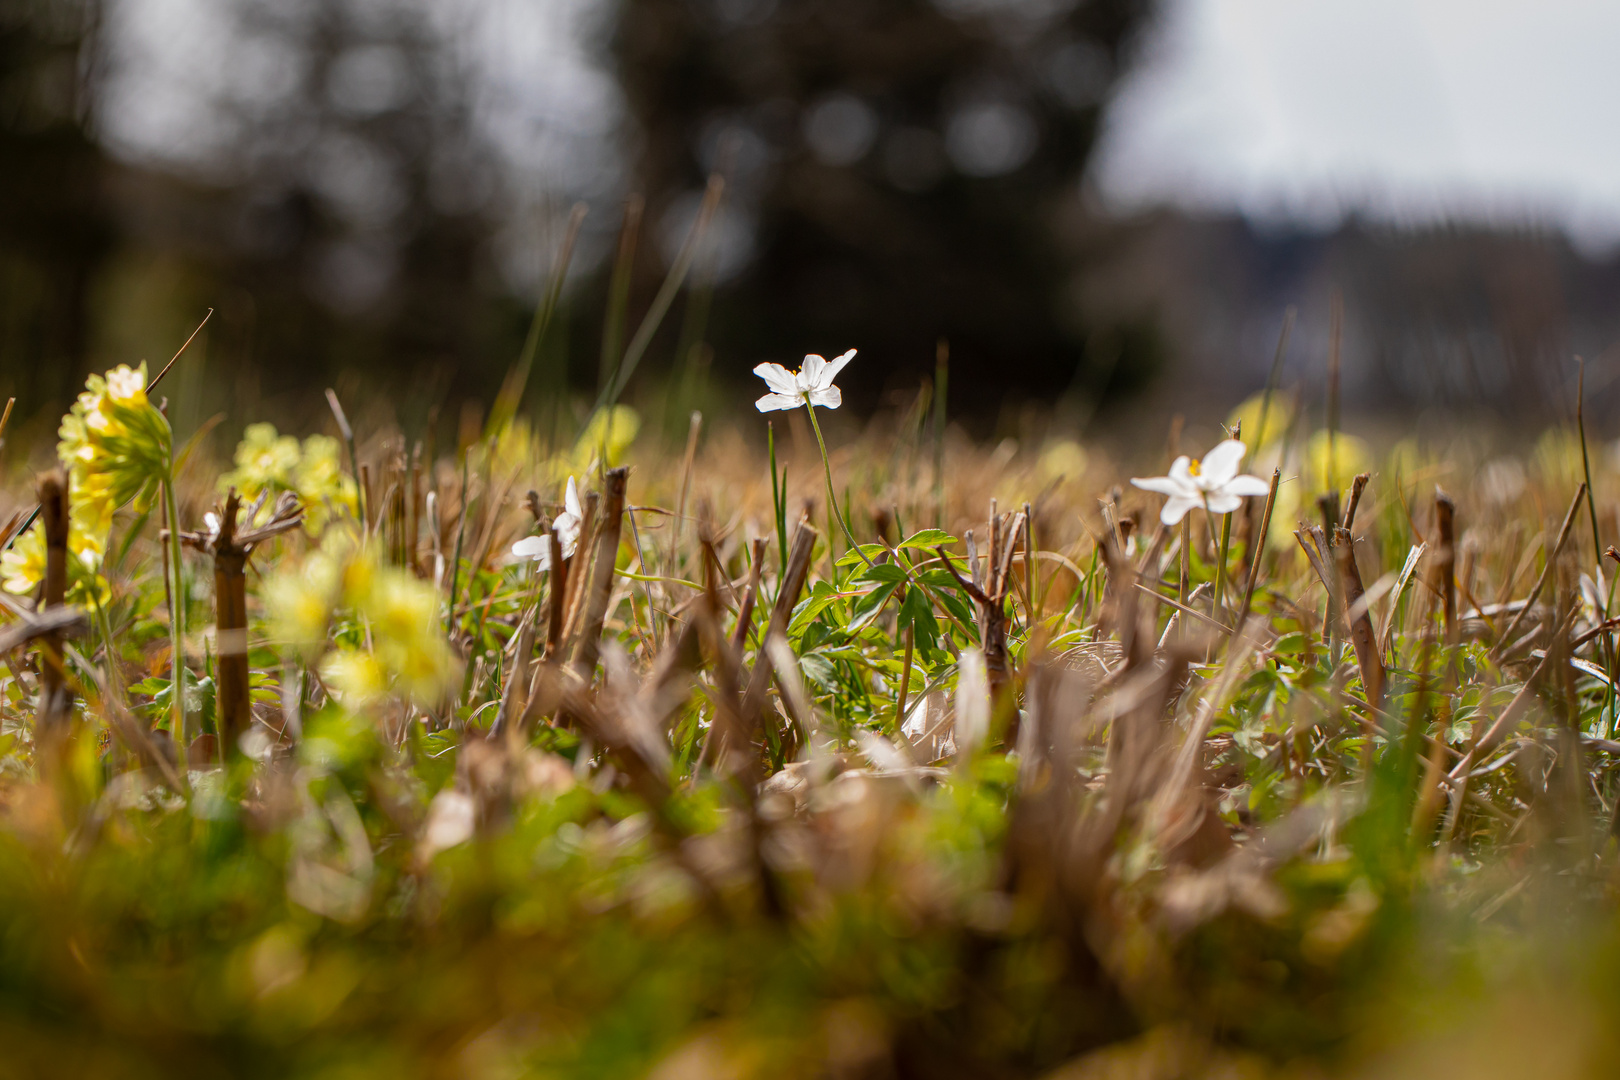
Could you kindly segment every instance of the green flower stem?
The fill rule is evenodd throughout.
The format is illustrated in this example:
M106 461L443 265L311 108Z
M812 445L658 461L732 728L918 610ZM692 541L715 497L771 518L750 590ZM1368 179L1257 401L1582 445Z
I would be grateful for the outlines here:
M1232 514L1221 514L1222 520L1212 611L1216 621L1224 625L1224 590L1231 529L1231 520Z
M846 538L861 559L868 567L872 565L853 536L835 497L828 454L814 409L807 398L805 404L818 444L823 462L829 503Z
M183 639L184 641L184 601L182 593L181 553L177 505L171 471L162 484L165 512L168 522L171 583L170 591L172 687L173 708L172 729L178 752L179 770L183 773L186 767L187 742L185 736Z

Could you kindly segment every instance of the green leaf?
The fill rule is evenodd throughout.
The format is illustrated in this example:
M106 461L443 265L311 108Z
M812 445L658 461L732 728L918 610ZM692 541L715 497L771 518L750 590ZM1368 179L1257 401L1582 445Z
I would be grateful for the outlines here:
M818 587L811 597L801 602L794 613L788 629L788 636L792 638L802 635L808 626L839 599L837 593L828 586L824 590L820 587L827 583L818 583Z
M939 628L925 589L914 588L908 591L901 605L898 620L899 629L911 628L914 632L916 646L925 650L936 649L938 645Z
M919 531L897 545L901 548L920 548L931 549L937 546L950 546L959 542L957 538L942 530L934 528L927 528Z
M848 550L835 564L840 567L848 567L858 565L875 558L885 551L883 545L875 543L861 545L857 548ZM862 558L863 553L867 558Z
M872 622L881 612L890 596L898 586L898 582L884 582L870 592L861 597L854 606L853 617L847 629L852 632L858 630Z
M855 581L871 581L898 584L906 581L908 577L905 568L893 563L875 563L854 576Z

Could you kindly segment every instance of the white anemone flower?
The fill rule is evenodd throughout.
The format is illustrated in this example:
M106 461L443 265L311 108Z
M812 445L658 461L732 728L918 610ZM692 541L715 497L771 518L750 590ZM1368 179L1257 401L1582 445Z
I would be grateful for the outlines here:
M841 405L841 391L831 381L856 354L854 348L831 361L816 354L807 355L800 370L792 373L777 363L761 363L752 371L764 380L772 392L756 400L756 408L761 412L793 409L806 404L834 409Z
M583 515L575 480L571 475L566 486L564 511L553 520L553 528L565 558L571 558L576 551ZM532 559L538 562L538 570L550 570L550 548L546 535L537 535L521 539L512 546L512 554L518 558Z
M1217 444L1201 461L1182 455L1173 462L1166 477L1132 478L1133 486L1168 496L1161 513L1161 521L1166 525L1177 525L1189 510L1202 507L1211 513L1230 513L1239 509L1244 497L1268 495L1270 485L1254 475L1239 475L1238 468L1248 450L1244 443L1232 438Z

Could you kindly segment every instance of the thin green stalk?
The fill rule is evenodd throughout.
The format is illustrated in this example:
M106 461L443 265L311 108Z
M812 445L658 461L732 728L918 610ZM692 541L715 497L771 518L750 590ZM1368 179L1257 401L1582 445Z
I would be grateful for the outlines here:
M935 390L933 425L934 445L935 526L942 530L945 526L944 442L948 382L949 354L947 342L942 338L938 345L936 355Z
M1212 607L1212 613L1217 622L1224 625L1224 592L1231 528L1231 513L1221 515L1222 520Z
M830 460L814 409L807 399L805 406L809 414L812 426L817 439L824 466L827 494L830 505L845 536L862 561L869 567L872 565L853 536L844 518L843 513L836 500L830 469Z
M778 477L777 462L774 439L774 423L767 423L769 463L772 477L773 507L779 551L779 566L785 574L788 560L788 544L785 523L786 494L785 487L785 469Z
M172 684L172 729L179 756L180 768L185 769L187 747L184 704L184 661L183 652L185 607L180 559L179 522L172 475L162 483L165 512L169 523L170 601Z
M468 489L468 459L464 451L463 460L461 499L457 538L452 567L452 575L446 620L446 634L453 636L460 567L468 507L467 493Z
M1595 508L1587 442L1584 426L1584 358L1578 358L1579 364L1576 417L1582 452L1582 461L1589 517L1592 529L1595 564L1600 590L1603 576L1603 551ZM1614 682L1615 676L1614 647L1610 634L1600 635L1606 670L1605 700L1602 712L1604 736L1608 737L1612 729L1615 698ZM1609 618L1609 596L1605 594L1601 622Z
M1278 344L1265 387L1259 419L1255 435L1257 451L1264 447L1266 440L1268 419L1272 401L1285 357L1293 323L1296 316L1296 309L1291 304L1286 310Z

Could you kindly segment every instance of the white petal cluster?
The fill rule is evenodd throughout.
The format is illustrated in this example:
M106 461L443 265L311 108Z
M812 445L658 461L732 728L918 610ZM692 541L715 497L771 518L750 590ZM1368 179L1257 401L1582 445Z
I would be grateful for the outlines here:
M573 556L577 547L583 515L575 479L571 476L567 481L564 512L553 519L553 528L565 559ZM523 538L512 546L512 554L517 557L536 560L541 571L550 570L550 549L548 539L544 534Z
M1168 496L1161 513L1161 521L1168 526L1178 524L1190 509L1203 508L1212 513L1232 513L1241 507L1243 497L1268 495L1269 484L1253 475L1239 475L1238 469L1247 452L1247 446L1239 440L1228 439L1218 444L1200 462L1183 455L1174 461L1165 477L1133 478L1133 486Z
M763 379L772 392L758 399L755 407L761 412L794 409L807 404L836 410L841 404L841 392L832 380L857 353L854 348L831 361L815 354L807 355L800 370L792 373L777 363L761 363L752 370Z

